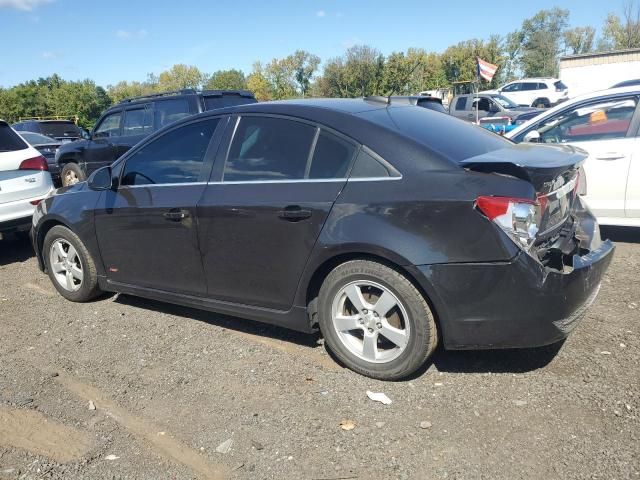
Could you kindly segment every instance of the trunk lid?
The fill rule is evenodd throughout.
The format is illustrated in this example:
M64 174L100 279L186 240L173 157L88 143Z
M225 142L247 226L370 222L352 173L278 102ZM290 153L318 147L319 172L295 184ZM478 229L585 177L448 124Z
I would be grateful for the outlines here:
M530 182L535 188L540 206L540 213L538 238L542 239L554 234L565 225L575 207L580 166L588 156L587 152L576 147L567 145L553 146L519 144L509 148L495 150L460 162L463 167L473 171L514 176Z

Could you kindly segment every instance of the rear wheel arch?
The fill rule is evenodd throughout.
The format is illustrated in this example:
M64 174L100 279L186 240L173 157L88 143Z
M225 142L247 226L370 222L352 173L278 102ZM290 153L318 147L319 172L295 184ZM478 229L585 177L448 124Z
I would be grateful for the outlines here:
M362 251L356 252L343 253L335 255L327 259L315 269L306 285L306 291L305 304L308 310L308 316L311 328L317 324L317 301L320 289L324 281L331 271L341 264L354 260L366 260L379 263L394 270L407 278L420 293L428 304L433 314L439 336L443 335L437 310L429 294L424 287L410 271L399 263L383 256Z
M540 97L535 99L531 106L538 107L536 106L541 105L545 106L542 108L548 108L552 105L551 104L549 99L545 97Z

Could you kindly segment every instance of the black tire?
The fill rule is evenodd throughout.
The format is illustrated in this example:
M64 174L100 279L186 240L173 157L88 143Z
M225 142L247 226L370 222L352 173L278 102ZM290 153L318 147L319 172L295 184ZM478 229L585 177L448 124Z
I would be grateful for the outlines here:
M65 298L74 302L86 302L91 300L98 296L101 292L98 285L97 272L94 261L84 244L76 234L69 229L61 225L57 225L50 229L47 233L44 240L42 250L47 271L50 279L57 291ZM55 276L54 270L50 253L52 244L58 240L63 240L74 247L80 260L83 277L79 289L72 291L63 287Z
M63 188L86 180L86 176L78 164L71 162L64 165L61 172L61 181Z
M423 366L437 347L438 335L435 320L427 301L416 287L401 273L383 264L366 260L353 260L340 265L330 272L322 284L318 299L318 315L319 325L327 346L337 358L353 371L372 378L384 380L397 380L407 377ZM410 331L406 345L397 358L383 363L375 363L359 357L347 348L339 336L333 322L332 306L335 299L346 286L359 281L376 283L389 291L401 302L408 316Z

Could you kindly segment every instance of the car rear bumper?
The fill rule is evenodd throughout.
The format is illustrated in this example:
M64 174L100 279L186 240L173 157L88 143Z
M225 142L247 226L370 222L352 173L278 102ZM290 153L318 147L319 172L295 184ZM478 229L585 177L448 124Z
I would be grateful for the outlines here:
M523 252L508 262L468 264L447 264L416 267L420 277L428 281L428 286L424 285L430 296L439 318L445 347L450 349L501 348L535 347L557 342L565 338L575 327L597 295L602 278L612 259L614 246L610 241L600 242L599 231L591 213L583 210L580 221L585 222L593 234L587 241L589 248L574 256L562 271L544 266L536 259Z
M54 189L52 188L42 194L34 197L11 202L0 203L0 230L12 230L16 228L10 226L16 223L20 224L26 220L26 225L31 226L31 220L35 207L36 206L30 202L35 202L44 198Z

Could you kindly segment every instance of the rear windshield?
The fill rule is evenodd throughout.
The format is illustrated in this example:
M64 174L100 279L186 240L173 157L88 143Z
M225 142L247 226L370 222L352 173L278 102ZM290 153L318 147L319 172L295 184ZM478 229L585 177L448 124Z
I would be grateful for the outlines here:
M66 121L48 121L46 122L41 122L40 127L41 133L48 136L55 137L80 137L80 131L78 127L72 122Z
M57 144L61 142L53 138L43 135L37 133L29 132L20 132L20 136L30 144L32 145L51 144Z
M225 95L221 96L212 96L204 98L205 106L205 110L210 110L234 106L247 104L256 103L255 99L250 98L238 95Z
M385 128L395 130L412 139L450 160L457 163L469 158L496 150L511 146L512 142L481 127L475 126L451 116L442 114L422 108L404 107L390 107L386 108L367 111L359 114L364 118L380 125Z
M429 100L421 99L419 100L418 101L418 106L439 112L444 113L446 113L446 111L441 102L440 102L433 100Z
M7 124L0 123L0 152L7 152L21 150L25 149L29 146L21 139L19 135L12 130Z

